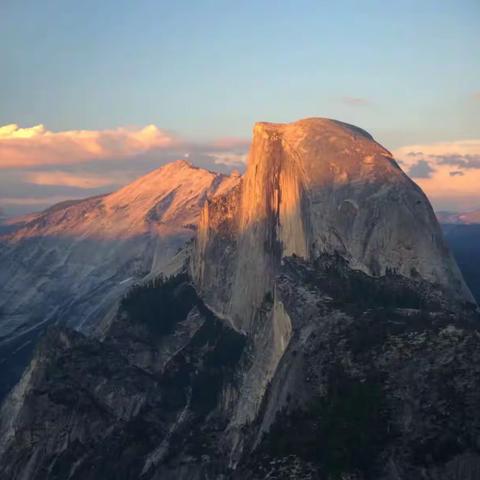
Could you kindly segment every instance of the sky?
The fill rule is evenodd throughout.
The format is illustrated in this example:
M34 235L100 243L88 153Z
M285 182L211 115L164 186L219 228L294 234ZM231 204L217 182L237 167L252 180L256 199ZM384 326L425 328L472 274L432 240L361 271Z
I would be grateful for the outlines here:
M0 208L9 215L40 209L56 202L111 191L172 159L187 158L195 164L222 171L243 168L253 125L257 121L288 122L311 116L334 118L363 127L396 156L406 172L424 189L437 210L469 210L480 206L480 0L353 1L261 0L224 1L202 0L165 1L85 0L78 2L59 0L0 0Z

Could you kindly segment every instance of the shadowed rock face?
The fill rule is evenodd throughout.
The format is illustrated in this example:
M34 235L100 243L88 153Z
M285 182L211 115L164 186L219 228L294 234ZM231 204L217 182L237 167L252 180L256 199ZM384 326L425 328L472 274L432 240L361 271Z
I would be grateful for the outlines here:
M449 302L426 282L391 274L376 278L351 269L342 258L325 254L313 263L286 257L277 277L276 299L291 322L288 339L267 387L261 391L259 410L250 412L250 421L245 420L245 408L254 404L245 389L253 388L252 373L261 374L265 365L258 341L271 338L265 334L276 306L268 297L258 312L256 331L247 336L234 331L201 302L186 274L135 288L124 300L102 341L65 329L51 328L40 344L30 366L0 410L0 477L29 480L168 479L176 480L302 478L329 480L333 478L403 480L419 479L476 480L479 469L480 334L476 314Z
M187 457L207 455L213 451L209 438L224 429L228 416L228 393L235 385L235 370L245 345L245 338L220 322L202 303L184 277L180 276L166 282L158 281L133 290L125 299L103 343L63 327L50 327L40 342L33 359L21 381L7 398L0 412L0 477L12 479L78 479L201 478L202 469L195 465L188 466Z

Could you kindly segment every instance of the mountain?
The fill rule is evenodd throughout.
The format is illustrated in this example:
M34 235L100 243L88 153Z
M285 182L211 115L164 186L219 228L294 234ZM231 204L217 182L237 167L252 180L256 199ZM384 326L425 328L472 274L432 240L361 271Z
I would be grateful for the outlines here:
M0 359L4 369L12 365L11 381L15 381L34 344L32 340L50 323L62 323L84 331L92 330L115 305L129 287L142 279L168 272L175 255L194 235L200 211L207 197L221 194L238 183L239 179L196 168L184 161L177 161L156 170L113 193L77 201L63 202L44 211L9 221L10 232L0 236ZM12 383L6 380L2 386L0 396ZM182 258L176 256L176 261L183 262Z
M383 275L389 270L411 278L420 278L441 285L456 297L473 300L443 239L441 230L426 196L401 170L389 152L375 142L369 134L355 127L325 119L307 119L291 124L275 124L261 123L256 125L247 172L240 188L232 190L229 195L207 205L200 221L194 274L207 302L222 313L232 318L239 328L248 328L253 310L257 308L267 291L273 291L275 268L283 256L296 255L312 261L322 253L340 253L356 269L375 276ZM228 245L228 256L218 263L218 253Z
M172 276L149 277L129 290L101 328L87 336L66 327L49 327L27 369L0 409L0 472L4 478L31 480L66 478L73 479L291 479L408 480L412 479L475 480L480 472L480 366L479 311L445 243L438 223L423 192L403 173L390 154L361 129L334 120L308 119L290 124L256 124L246 175L204 202L194 242L185 249Z
M438 221L442 224L480 224L480 210L475 210L477 211L472 211L460 213L450 212L445 212L443 211L437 212Z

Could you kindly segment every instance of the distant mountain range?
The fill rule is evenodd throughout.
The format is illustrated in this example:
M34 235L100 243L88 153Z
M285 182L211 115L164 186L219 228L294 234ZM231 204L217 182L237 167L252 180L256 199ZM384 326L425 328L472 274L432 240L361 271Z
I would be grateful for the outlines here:
M480 224L480 210L471 211L461 213L441 211L436 212L438 220L441 224L467 224L465 225L474 224Z

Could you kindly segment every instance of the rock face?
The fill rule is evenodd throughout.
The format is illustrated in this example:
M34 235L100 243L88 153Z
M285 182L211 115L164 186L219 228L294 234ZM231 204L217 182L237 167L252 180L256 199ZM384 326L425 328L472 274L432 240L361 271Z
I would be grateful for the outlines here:
M202 468L186 460L192 456L205 459L214 450L210 444L225 427L228 418L229 394L236 383L237 367L245 345L245 338L226 326L205 307L183 274L166 282L156 281L135 289L125 298L103 342L65 328L51 327L40 343L32 362L21 380L4 403L0 415L0 474L1 478L60 479L201 478ZM217 466L206 465L209 471Z
M471 301L472 297L443 240L442 234L431 207L423 192L402 172L389 152L375 142L369 134L358 128L332 120L313 118L289 124L258 123L255 127L247 171L240 187L225 198L212 202L205 207L199 227L198 252L193 271L199 287L213 307L229 317L240 329L248 329L253 313L261 302L266 291L273 289L272 280L281 257L294 254L307 260L314 259L321 253L340 253L353 268L375 276L384 275L388 269L411 278L418 276L431 283L437 283L458 297ZM228 232L234 245L224 268L224 274L215 270L216 243L223 241L224 232ZM226 285L229 290L226 294L219 293ZM224 213L226 203L229 210L227 219Z
M184 161L177 161L152 172L114 193L81 201L64 202L41 213L22 218L18 228L0 237L0 357L5 369L10 364L12 380L17 379L17 365L23 366L33 339L49 323L62 323L84 331L91 331L111 309L131 284L177 267L171 263L176 254L194 235L201 208L207 197L221 194L238 183L239 179L196 168ZM6 380L1 389L0 396L10 385Z
M325 119L309 119L289 125L257 124L246 175L223 194L210 197L202 211L198 233L189 260L176 276L151 280L132 289L95 339L66 329L49 329L22 379L3 404L0 413L0 477L27 480L54 479L232 479L467 480L479 479L480 465L480 335L478 310L445 244L433 213L422 192L401 172L389 153L358 128Z
M376 279L351 269L338 257L322 256L313 264L297 259L286 259L277 281L277 291L292 321L292 335L262 403L260 426L250 439L256 446L239 464L235 478L277 478L430 479L473 479L478 477L480 465L479 448L475 444L480 425L474 406L479 401L477 388L480 372L474 364L478 355L479 342L478 317L446 305L428 283L391 274Z

